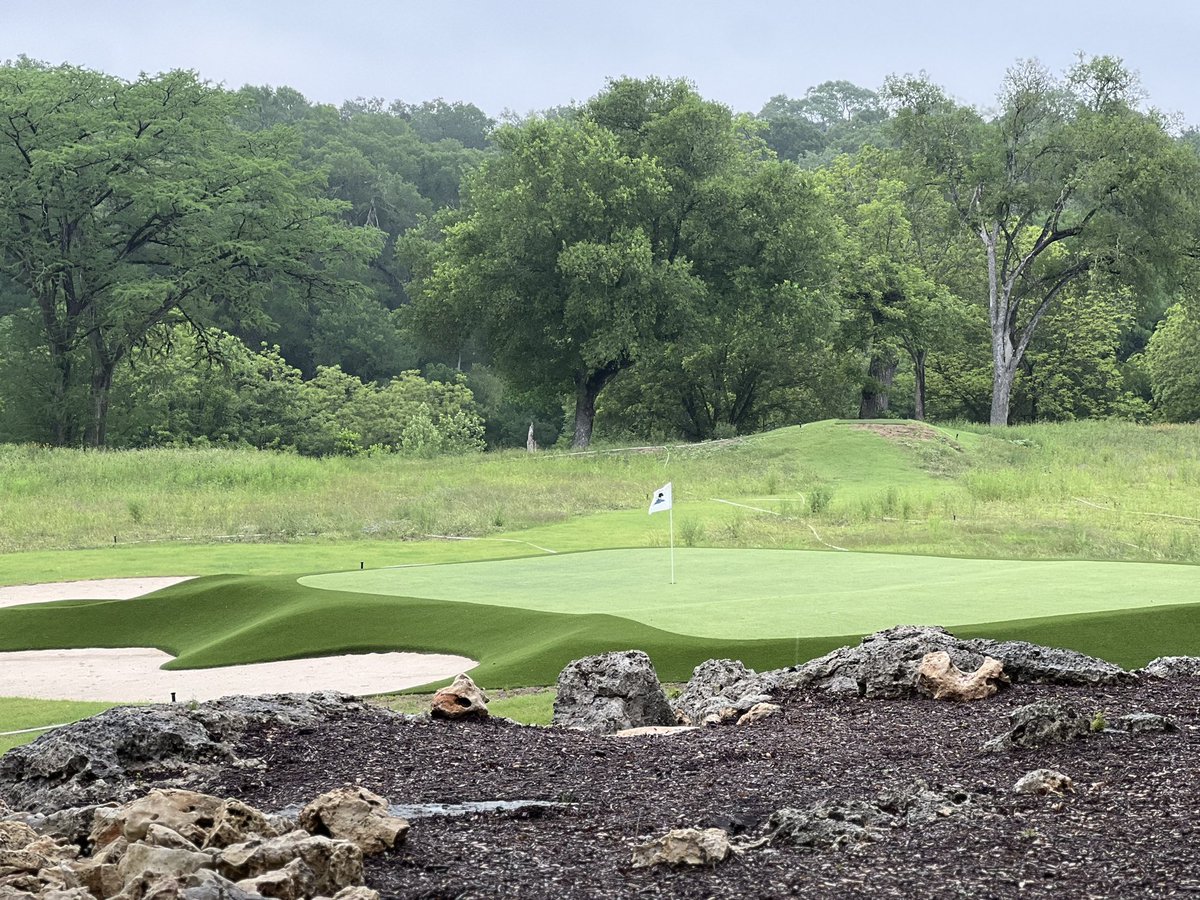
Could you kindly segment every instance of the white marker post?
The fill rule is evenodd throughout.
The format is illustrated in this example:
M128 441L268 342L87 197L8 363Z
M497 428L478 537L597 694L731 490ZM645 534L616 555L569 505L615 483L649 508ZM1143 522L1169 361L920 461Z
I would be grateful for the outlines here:
M673 494L672 483L669 482L657 491L655 493L649 509L649 514L668 510L669 515L670 577L670 583L675 584L674 548L673 541Z

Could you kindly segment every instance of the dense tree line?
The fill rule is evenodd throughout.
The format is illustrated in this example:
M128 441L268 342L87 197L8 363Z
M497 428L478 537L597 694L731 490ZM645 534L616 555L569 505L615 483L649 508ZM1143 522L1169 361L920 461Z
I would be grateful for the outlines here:
M1009 70L992 111L963 106L925 77L892 77L878 93L843 81L817 85L798 99L778 94L753 116L705 99L686 80L616 79L587 102L497 123L469 103L354 100L335 109L281 86L226 90L180 70L128 81L77 67L20 59L0 66L0 439L91 446L148 446L206 441L322 453L459 451L522 444L531 425L539 442L587 446L594 435L705 439L831 416L965 418L1000 423L1109 416L1179 421L1200 418L1195 267L1200 248L1200 141L1147 106L1134 77L1117 59L1083 57L1061 78L1028 61Z

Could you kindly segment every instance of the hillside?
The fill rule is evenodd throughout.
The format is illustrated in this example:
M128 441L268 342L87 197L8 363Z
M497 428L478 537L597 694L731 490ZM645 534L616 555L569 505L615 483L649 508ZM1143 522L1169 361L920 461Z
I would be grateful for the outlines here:
M0 447L0 481L4 486L5 524L0 533L0 583L127 574L179 574L179 546L209 545L203 554L188 554L189 574L269 574L380 565L530 555L539 546L559 551L665 544L661 523L645 517L645 497L664 480L676 483L676 536L681 546L846 549L992 558L1054 558L1197 562L1200 549L1200 427L1088 422L1003 429L827 421L731 441L634 451L604 449L588 454L508 452L419 460L389 456L313 459L278 453L213 449L92 452L14 446ZM427 541L430 535L491 539L486 543Z

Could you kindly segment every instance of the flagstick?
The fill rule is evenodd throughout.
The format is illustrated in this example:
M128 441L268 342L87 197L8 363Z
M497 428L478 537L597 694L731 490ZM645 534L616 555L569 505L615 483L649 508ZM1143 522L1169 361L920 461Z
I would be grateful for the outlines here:
M672 507L669 511L670 552L670 558L671 576L670 583L674 585L675 581L674 546L673 537L673 502Z

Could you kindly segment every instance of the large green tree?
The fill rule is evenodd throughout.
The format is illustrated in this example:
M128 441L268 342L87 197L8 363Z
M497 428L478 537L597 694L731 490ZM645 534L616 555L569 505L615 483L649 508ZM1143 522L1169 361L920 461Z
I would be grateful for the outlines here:
M519 385L571 390L575 396L574 447L590 444L597 398L604 387L666 335L699 289L686 262L657 253L647 223L669 189L661 167L649 157L625 155L613 133L587 121L547 121L534 119L495 134L501 154L465 180L461 211L446 216L404 246L416 276L410 291L417 320L424 333L450 350L476 333L503 373Z
M983 250L987 316L992 352L991 423L1007 424L1014 384L1024 356L1044 317L1060 302L1067 287L1097 270L1148 294L1157 279L1167 278L1194 240L1194 196L1198 179L1195 156L1170 137L1158 116L1140 111L1136 79L1114 58L1083 59L1063 78L1057 78L1035 62L1020 63L1009 71L1000 94L997 112L989 118L954 103L941 89L922 78L896 78L889 81L889 93L898 110L893 123L900 141L937 175L946 196L957 208L962 227L974 235Z
M178 320L199 324L217 303L241 317L255 317L265 294L283 281L306 292L333 293L354 289L338 276L338 259L365 259L377 245L375 229L350 229L338 219L339 204L317 198L318 180L298 173L291 162L296 150L291 132L272 130L247 135L232 125L237 102L230 94L182 71L125 81L74 66L50 67L24 59L0 67L0 266L34 306L55 375L50 395L57 414L52 437L59 444L78 441L80 429L65 400L80 376L77 367L85 360L89 402L86 442L104 446L111 386L117 365L156 330Z

